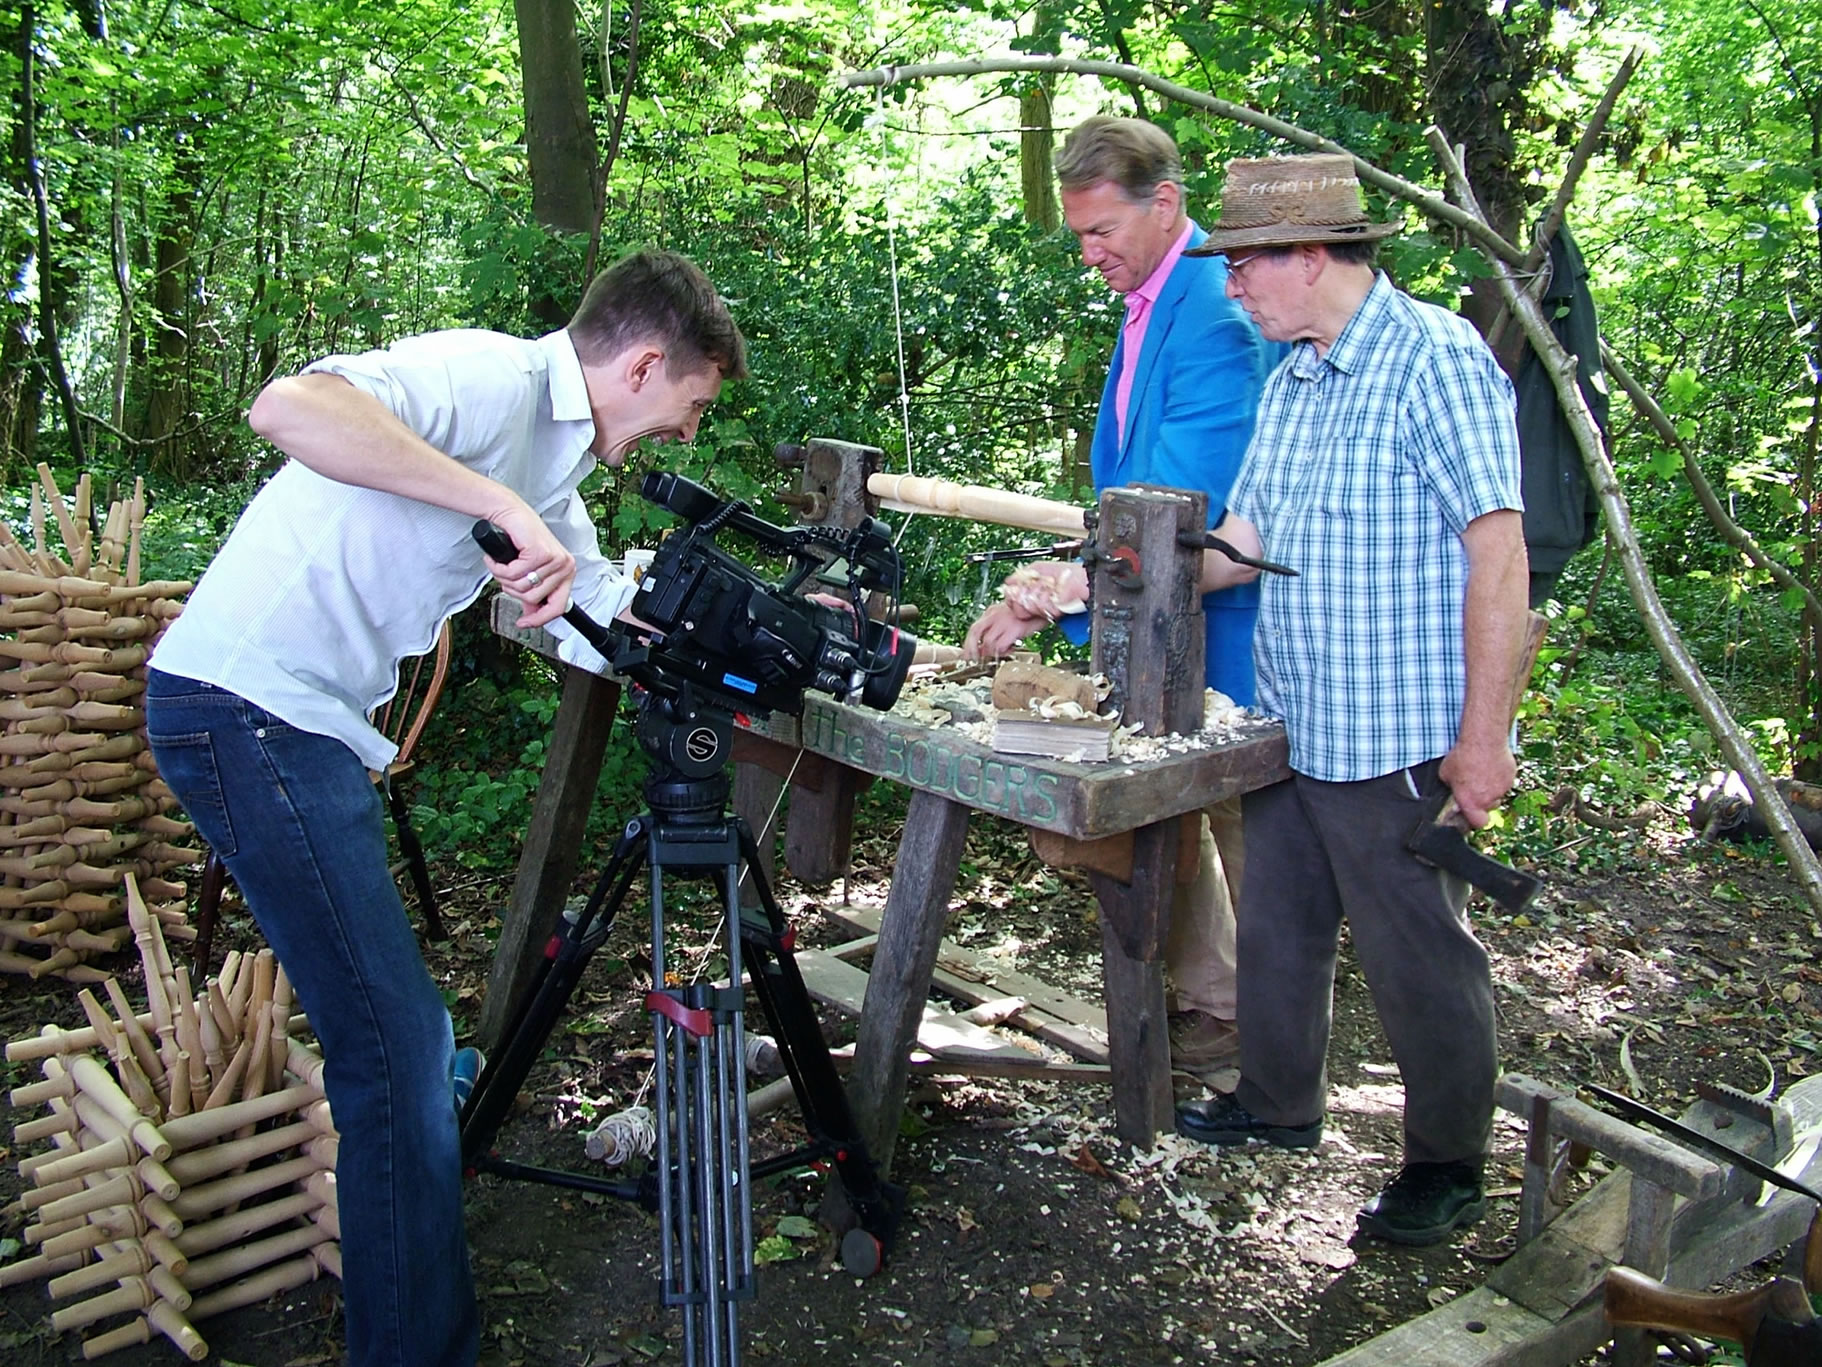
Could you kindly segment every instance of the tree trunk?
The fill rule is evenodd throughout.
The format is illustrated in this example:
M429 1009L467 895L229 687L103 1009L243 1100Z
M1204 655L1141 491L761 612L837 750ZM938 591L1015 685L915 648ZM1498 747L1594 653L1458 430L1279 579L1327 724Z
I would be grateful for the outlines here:
M112 270L119 300L114 366L110 386L109 419L116 432L125 431L125 400L128 370L133 349L134 300L120 170L116 167L110 180L110 246ZM117 125L110 140L117 156L119 149L119 131Z
M36 145L34 8L29 3L23 7L20 35L21 81L21 124L24 154L23 164L37 223L38 319L41 355L61 401L68 430L67 435L72 459L78 470L87 465L82 422L71 382L64 365L59 337L60 284L70 273L60 270L53 245L48 196Z
M598 148L588 106L574 7L568 0L515 0L527 121L527 151L532 182L534 215L542 225L565 232L586 232L592 227Z
M0 300L0 474L9 480L13 469L30 469L36 460L36 435L42 388L41 375L33 363L29 306L9 297ZM32 202L26 171L25 125L22 115L23 90L16 84L4 110L8 123L0 149L5 182L20 205ZM32 252L32 228L24 215L10 215L0 223L0 247L8 264L27 261ZM5 33L9 51L20 52L27 37L22 28Z
M1048 82L1035 79L1020 95L1021 152L1020 157L1023 210L1026 221L1049 233L1061 226L1053 167L1054 136Z
M190 343L190 301L195 270L192 255L195 232L195 195L200 182L201 167L193 141L179 146L173 169L174 178L154 240L150 351L147 367L147 390L140 435L158 444L155 457L169 469L181 472L185 462L175 435L191 405L187 377Z
M31 468L37 461L37 432L42 401L42 384L32 358L32 349L27 330L27 316L23 310L7 308L0 336L0 436L3 440L0 477L10 484L13 471Z
M514 0L527 121L526 140L535 218L545 227L562 232L589 233L594 227L598 169L597 146L584 83L582 58L572 0ZM533 313L548 326L557 327L567 320L573 300L556 298L538 289L530 302Z
M1466 168L1491 228L1507 241L1519 242L1525 203L1524 185L1517 166L1511 128L1526 112L1525 92L1537 63L1535 54L1518 52L1488 8L1487 0L1442 0L1427 6L1426 43L1430 118L1465 147ZM1488 277L1474 281L1461 310L1485 336L1502 309L1498 281Z
M1805 584L1816 584L1822 573L1822 524L1817 508L1818 463L1822 445L1822 373L1817 372L1820 358L1814 343L1813 323L1822 312L1822 291L1809 291L1810 344L1804 372L1810 377L1809 416L1800 450L1798 488L1794 491L1802 511L1802 577ZM1805 606L1798 635L1798 703L1804 721L1792 743L1795 776L1811 783L1822 779L1822 621L1811 602ZM1822 167L1822 95L1801 84L1800 90L1811 133L1811 167ZM1817 224L1816 261L1822 263L1822 224Z

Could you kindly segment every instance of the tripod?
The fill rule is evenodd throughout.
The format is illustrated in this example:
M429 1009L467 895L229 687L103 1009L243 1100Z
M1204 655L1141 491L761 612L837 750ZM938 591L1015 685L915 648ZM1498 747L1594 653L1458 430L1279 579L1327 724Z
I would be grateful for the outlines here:
M794 936L763 873L753 835L742 820L727 814L732 716L685 685L642 693L634 733L653 763L644 788L648 809L627 824L582 911L562 920L501 1045L478 1078L460 1120L465 1170L589 1191L638 1202L658 1214L661 1240L661 1300L683 1310L685 1363L738 1364L738 1303L755 1295L750 1182L827 1159L840 1180L852 1225L841 1232L843 1265L860 1277L878 1269L903 1211L904 1191L880 1178L858 1131L792 951ZM510 1161L491 1150L497 1132L594 952L604 943L640 870L649 870L653 987L644 1000L654 1022L657 1153L653 1165L639 1178L617 1180ZM754 1164L749 1158L742 972L761 1004L802 1111L810 1142L798 1150ZM682 984L667 967L663 893L666 873L712 877L721 884L729 985ZM758 893L755 912L742 913L739 888L743 863Z

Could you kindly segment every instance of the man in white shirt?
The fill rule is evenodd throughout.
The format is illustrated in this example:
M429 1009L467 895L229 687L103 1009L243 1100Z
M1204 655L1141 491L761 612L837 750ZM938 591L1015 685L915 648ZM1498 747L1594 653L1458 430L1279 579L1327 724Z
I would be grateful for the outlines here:
M269 385L253 403L252 428L292 458L255 498L156 652L148 687L148 733L161 774L230 871L291 979L324 1048L326 1088L339 1134L338 1178L349 1367L473 1367L480 1332L463 1228L451 1026L388 871L380 796L367 775L391 760L395 749L366 718L396 687L400 660L430 647L446 617L475 600L491 576L524 605L520 626L548 626L562 637L564 657L592 665L599 659L559 618L572 600L604 622L629 604L634 586L603 559L577 488L599 460L617 466L639 441L690 441L724 381L745 376L744 341L714 287L694 264L669 252L639 252L598 275L567 329L530 341L472 329L429 334L358 356L331 356ZM502 526L519 550L509 564L485 559L469 532L478 517Z

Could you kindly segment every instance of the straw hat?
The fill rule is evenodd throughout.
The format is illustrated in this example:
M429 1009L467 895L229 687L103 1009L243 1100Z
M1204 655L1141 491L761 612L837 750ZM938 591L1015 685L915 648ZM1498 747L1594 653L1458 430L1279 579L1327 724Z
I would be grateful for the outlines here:
M1207 256L1239 248L1350 241L1374 241L1401 231L1400 222L1372 223L1366 216L1351 158L1333 153L1256 159L1236 159L1227 163L1219 221L1209 230L1206 241L1184 255Z

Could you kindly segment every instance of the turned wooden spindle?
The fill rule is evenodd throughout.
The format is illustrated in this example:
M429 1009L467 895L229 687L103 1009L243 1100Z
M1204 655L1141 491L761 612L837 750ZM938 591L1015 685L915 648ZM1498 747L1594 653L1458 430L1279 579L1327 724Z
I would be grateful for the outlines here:
M142 1070L155 1089L165 1080L162 1060L148 1030L156 1027L156 1017L150 1010L142 1017L134 1011L118 981L111 978L103 985L118 1016L121 1028Z
M180 1219L192 1219L217 1213L227 1207L261 1194L302 1180L322 1169L317 1159L305 1156L195 1186L181 1193L171 1208Z
M323 1196L309 1190L292 1192L269 1201L187 1226L174 1243L186 1255L197 1256L243 1241L253 1234L262 1232L299 1217L306 1217L323 1205Z

